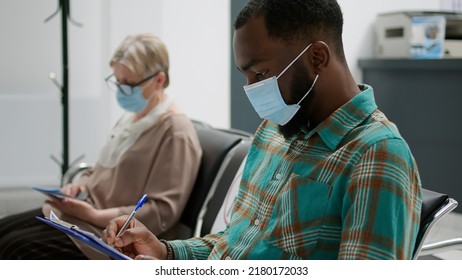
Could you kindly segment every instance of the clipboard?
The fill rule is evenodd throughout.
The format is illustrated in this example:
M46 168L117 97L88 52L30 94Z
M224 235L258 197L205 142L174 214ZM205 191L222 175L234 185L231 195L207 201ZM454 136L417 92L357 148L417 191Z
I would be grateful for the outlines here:
M131 258L116 250L112 247L105 243L93 233L79 229L77 226L58 219L50 219L36 216L37 219L65 233L69 236L75 238L80 241L93 248L114 259L119 260L132 260ZM54 215L53 213L50 215Z
M58 199L62 199L66 197L73 198L80 200L86 200L88 196L88 194L86 193L80 193L75 197L70 196L62 192L61 191L59 188L55 188L36 186L32 186L31 188L40 192L46 195L52 196L58 198Z

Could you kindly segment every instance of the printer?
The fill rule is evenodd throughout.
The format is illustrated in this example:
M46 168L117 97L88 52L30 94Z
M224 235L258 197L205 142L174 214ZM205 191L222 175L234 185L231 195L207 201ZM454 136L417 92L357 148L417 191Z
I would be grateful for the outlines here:
M462 58L462 13L438 11L404 11L379 14L376 19L375 26L376 43L374 51L375 58L405 58L426 59L449 58Z

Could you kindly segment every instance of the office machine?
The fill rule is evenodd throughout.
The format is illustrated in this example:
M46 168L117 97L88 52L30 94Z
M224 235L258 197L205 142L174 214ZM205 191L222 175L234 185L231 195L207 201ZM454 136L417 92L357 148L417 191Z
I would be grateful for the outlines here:
M376 42L374 53L377 58L406 58L425 59L448 58L462 58L462 13L447 12L441 11L405 11L389 13L379 14L376 20L375 26Z

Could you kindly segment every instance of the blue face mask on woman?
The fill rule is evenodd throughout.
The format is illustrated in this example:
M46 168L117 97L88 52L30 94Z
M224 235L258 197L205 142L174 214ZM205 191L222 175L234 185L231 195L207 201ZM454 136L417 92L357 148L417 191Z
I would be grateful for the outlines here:
M297 104L287 105L283 99L277 81L278 78L283 75L292 64L311 47L311 43L276 77L276 76L257 82L253 84L244 86L244 90L251 103L255 110L262 119L266 119L280 125L285 125L291 120L300 108L300 104L312 90L319 76L319 75L316 76L312 85L308 91Z
M141 86L131 87L130 86L121 84L117 90L116 95L117 100L120 107L127 111L136 113L140 112L147 106L148 102L143 95L143 89ZM121 91L127 92L131 92L131 95L127 95Z
M145 99L143 95L143 88L141 85L154 77L159 74L159 71L144 79L134 85L121 84L110 80L110 77L113 77L113 75L107 78L106 81L117 87L116 98L120 107L127 111L137 113L141 112L148 104L148 100Z

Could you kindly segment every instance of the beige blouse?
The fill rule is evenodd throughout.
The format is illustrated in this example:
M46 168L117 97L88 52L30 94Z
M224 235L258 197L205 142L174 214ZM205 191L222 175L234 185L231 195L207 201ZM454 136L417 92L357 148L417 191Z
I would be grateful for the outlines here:
M83 184L87 188L89 195L89 201L96 209L103 209L117 207L120 215L130 214L138 200L143 194L148 193L148 199L137 213L136 218L160 238L172 239L176 237L178 222L194 184L199 167L202 153L196 133L191 121L172 104L164 113L159 116L153 125L137 137L136 141L121 155L114 167L104 166L98 163L87 175L82 177L78 183ZM53 209L59 218L74 224L85 230L90 231L99 236L103 229L74 218L68 217ZM90 247L74 241L79 248L91 259L107 258ZM45 204L43 211L49 214L49 205Z

